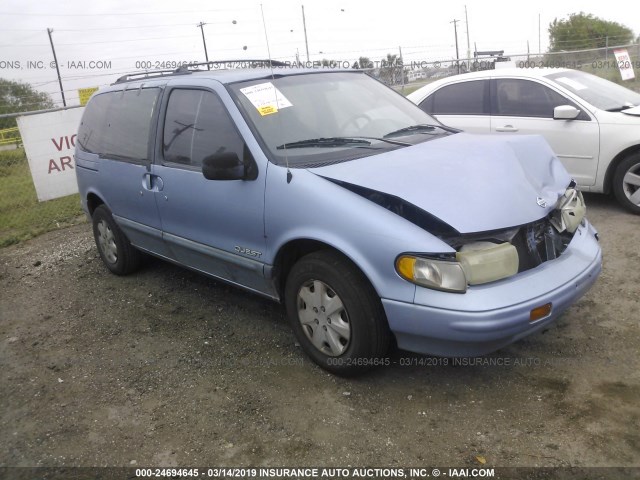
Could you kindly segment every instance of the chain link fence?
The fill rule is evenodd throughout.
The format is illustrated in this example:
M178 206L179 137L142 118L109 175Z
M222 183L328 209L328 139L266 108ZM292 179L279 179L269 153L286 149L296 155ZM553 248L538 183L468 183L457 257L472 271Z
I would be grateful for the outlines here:
M415 60L393 56L391 63L388 58L371 62L374 68L370 68L371 74L404 94L410 93L420 87L438 79L472 71L489 70L503 67L530 68L544 67L549 68L567 68L580 70L622 85L636 91L640 91L640 43L602 48L537 54L525 53L508 53L501 51L478 52L469 58L430 60ZM627 51L630 61L626 62L636 71L636 78L632 80L622 80L618 62L613 51L623 49Z
M356 58L315 62L310 66L315 68L346 67L364 69L371 75L406 95L426 84L441 78L471 71L496 69L506 65L525 69L537 67L563 67L582 70L640 92L640 43L623 46L542 54L514 53L499 51L479 52L467 58L422 59L415 55L402 56L402 49L395 49L398 53L388 53L383 57L378 58L361 56ZM0 247L16 243L44 232L83 221L78 194L44 202L38 202L24 150L20 145L19 132L15 128L0 131ZM630 56L630 63L638 76L632 80L622 81L614 50L625 48ZM425 57L424 51L419 57Z

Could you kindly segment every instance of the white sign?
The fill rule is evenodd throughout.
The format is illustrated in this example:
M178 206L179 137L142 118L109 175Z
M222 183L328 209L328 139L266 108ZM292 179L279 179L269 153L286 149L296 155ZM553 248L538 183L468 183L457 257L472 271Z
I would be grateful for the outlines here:
M627 50L625 49L618 49L613 51L616 58L622 79L623 80L630 80L635 78L632 62Z
M65 196L78 192L75 170L75 158L74 151L76 138L84 108L74 108L66 110L18 117L17 121L39 202Z
M290 107L293 106L286 97L270 82L268 82L239 89L251 102L262 116L278 112L279 109Z

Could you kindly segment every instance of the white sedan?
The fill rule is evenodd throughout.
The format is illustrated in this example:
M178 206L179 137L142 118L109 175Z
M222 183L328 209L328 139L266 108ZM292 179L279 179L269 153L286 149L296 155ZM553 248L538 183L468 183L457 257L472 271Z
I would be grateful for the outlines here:
M525 134L542 134L583 191L605 193L614 192L618 201L630 211L640 214L640 94L609 81L577 70L544 68L526 69L507 68L459 75L435 81L410 94L408 98L446 125L474 133Z

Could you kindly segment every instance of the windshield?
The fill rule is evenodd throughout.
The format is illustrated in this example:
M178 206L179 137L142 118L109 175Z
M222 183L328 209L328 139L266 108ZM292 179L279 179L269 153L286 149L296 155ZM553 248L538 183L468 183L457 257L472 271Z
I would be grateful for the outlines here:
M233 84L229 87L246 118L262 141L271 160L279 165L302 166L320 165L349 160L411 145L449 134L450 130L394 91L366 75L358 72L322 72L271 78Z
M556 82L566 89L578 96L597 108L602 110L619 111L625 108L629 108L640 104L640 94L634 92L624 87L593 75L578 71L568 71L546 75L546 77Z

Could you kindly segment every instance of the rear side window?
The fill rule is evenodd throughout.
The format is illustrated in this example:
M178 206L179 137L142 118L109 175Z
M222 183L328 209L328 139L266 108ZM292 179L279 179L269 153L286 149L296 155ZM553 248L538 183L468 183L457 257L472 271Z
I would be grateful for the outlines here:
M111 95L107 93L98 95L92 98L86 107L79 128L77 142L81 149L87 152L98 154L104 153L103 144L108 122L107 114L111 98Z
M227 152L235 152L241 160L244 156L244 141L235 128L233 123L220 99L213 93L202 90L177 89L171 92L168 103L163 135L163 147L164 161L170 163L176 163L194 167L201 167L204 157Z
M422 102L420 106L425 112L435 115L488 115L489 111L487 98L488 90L488 80L477 80L475 81L462 82L445 86L439 89Z
M149 151L151 126L153 118L153 114L160 91L157 87L146 89L134 89L126 91L110 92L98 95L91 100L87 106L78 133L78 141L80 148L90 153L98 154L103 157L134 161L146 161L150 159Z

